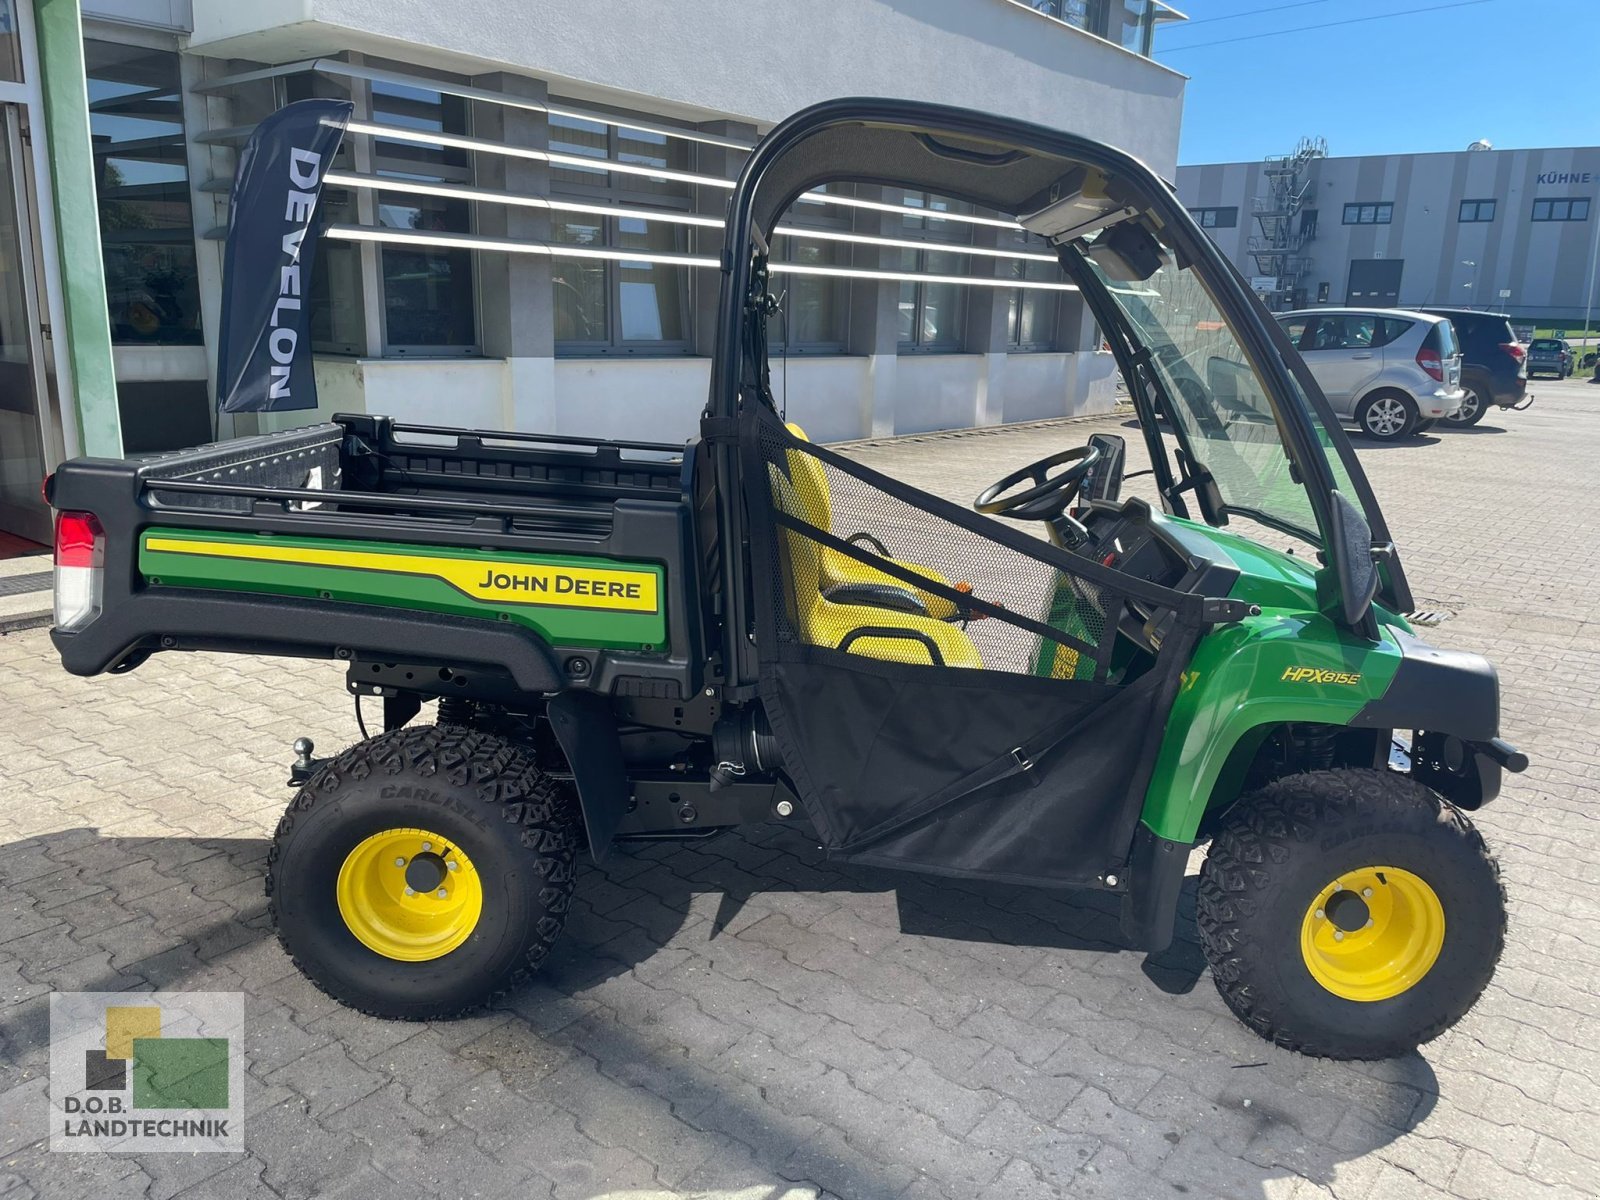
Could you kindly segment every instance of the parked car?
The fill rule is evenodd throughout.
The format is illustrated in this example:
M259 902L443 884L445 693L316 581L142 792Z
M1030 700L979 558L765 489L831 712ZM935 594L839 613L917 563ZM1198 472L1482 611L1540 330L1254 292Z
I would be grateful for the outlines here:
M1528 367L1528 374L1532 376L1537 373L1551 374L1562 380L1572 374L1574 357L1569 344L1564 339L1550 338L1535 338L1530 345Z
M1427 307L1420 311L1449 318L1461 346L1463 359L1462 386L1465 394L1458 413L1444 419L1446 424L1457 428L1475 425L1493 405L1502 408L1526 407L1533 399L1527 392L1528 358L1526 345L1513 329L1509 315L1457 308Z
M1458 411L1464 396L1461 384L1462 359L1449 318L1397 309L1323 308L1280 314L1277 319L1298 349L1339 418L1355 423L1366 435L1389 442L1417 433Z

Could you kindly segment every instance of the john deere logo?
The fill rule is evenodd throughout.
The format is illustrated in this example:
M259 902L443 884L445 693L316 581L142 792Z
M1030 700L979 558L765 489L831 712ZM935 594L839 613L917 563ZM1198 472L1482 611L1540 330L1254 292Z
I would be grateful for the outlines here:
M240 1134L242 1069L238 1054L244 1000L239 993L56 993L51 997L51 1133L53 1149L94 1151L234 1151L243 1148Z

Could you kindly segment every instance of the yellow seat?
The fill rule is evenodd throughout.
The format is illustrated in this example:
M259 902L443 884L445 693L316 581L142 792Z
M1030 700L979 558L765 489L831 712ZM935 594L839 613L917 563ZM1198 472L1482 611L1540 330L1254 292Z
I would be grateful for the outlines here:
M940 663L949 667L982 668L982 661L973 643L960 628L933 618L869 605L837 603L824 597L824 556L829 550L797 531L780 527L781 559L791 621L803 641L887 661L919 664ZM783 512L816 525L811 507L802 502L795 486L774 463L768 466L774 501ZM872 571L870 583L901 587L898 580ZM854 566L860 565L842 555L838 557ZM790 454L790 460L806 457Z
M954 617L957 611L955 604L943 597L924 590L828 547L816 546L819 553L820 592L824 593L837 586L854 584L892 587L911 591L923 605L929 616L941 621ZM790 450L786 456L790 477L800 508L794 515L821 529L832 532L831 491L821 464L809 454ZM912 571L945 588L954 588L946 577L932 568L895 558L897 565ZM801 427L791 422L785 426L793 436L804 441L810 441Z

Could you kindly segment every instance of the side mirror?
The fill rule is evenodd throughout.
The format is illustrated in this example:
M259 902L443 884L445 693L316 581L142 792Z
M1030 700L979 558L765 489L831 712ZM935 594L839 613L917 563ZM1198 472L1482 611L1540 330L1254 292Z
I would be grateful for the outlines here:
M1328 558L1337 582L1340 613L1345 624L1353 628L1366 624L1380 583L1370 528L1360 510L1339 491L1334 489L1331 493L1333 519L1329 531Z

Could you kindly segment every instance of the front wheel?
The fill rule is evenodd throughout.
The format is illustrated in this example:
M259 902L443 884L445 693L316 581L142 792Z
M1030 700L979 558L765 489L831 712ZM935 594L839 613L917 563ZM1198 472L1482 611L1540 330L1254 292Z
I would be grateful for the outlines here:
M1368 436L1381 441L1393 441L1405 437L1413 430L1419 414L1411 399L1392 393L1384 392L1370 396L1361 403L1356 414L1357 423Z
M1493 975L1505 941L1505 897L1496 863L1468 819L1422 784L1388 770L1334 770L1290 776L1241 800L1225 819L1202 868L1197 897L1198 926L1216 986L1229 1007L1247 1026L1278 1045L1311 1055L1342 1059L1379 1059L1403 1055L1449 1028L1471 1008Z
M399 729L351 747L318 771L297 795L280 821L268 858L267 893L280 940L301 971L317 986L346 1005L375 1016L413 1020L452 1017L474 1010L509 989L540 965L565 923L581 836L580 818L569 790L545 775L524 750L491 735L446 725Z

